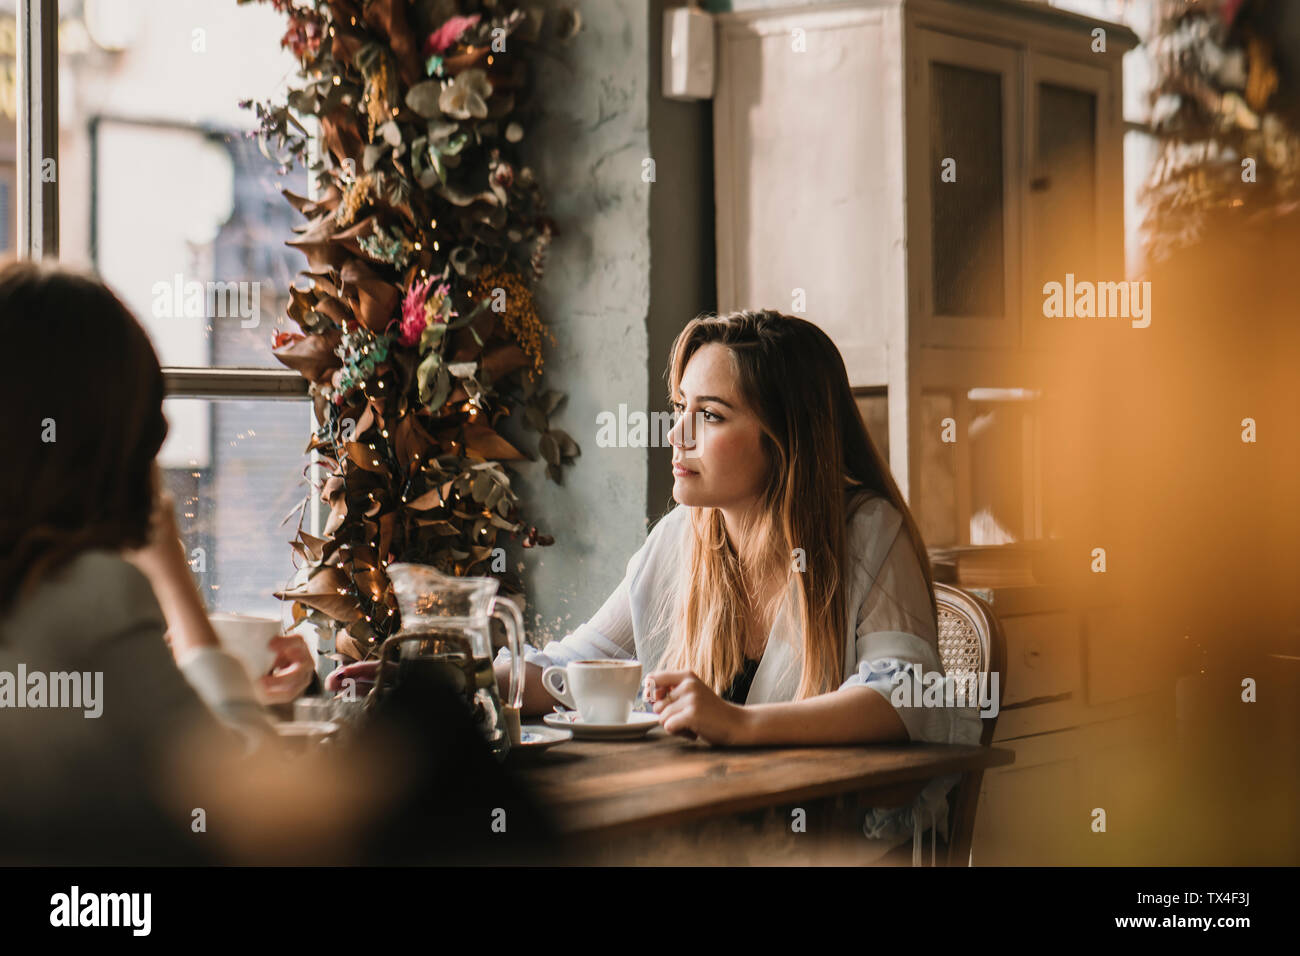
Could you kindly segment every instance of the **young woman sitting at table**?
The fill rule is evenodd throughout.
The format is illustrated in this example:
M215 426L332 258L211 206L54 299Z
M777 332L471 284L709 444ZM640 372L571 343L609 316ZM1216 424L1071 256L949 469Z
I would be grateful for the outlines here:
M628 564L625 578L593 618L562 639L526 652L524 714L548 712L555 703L540 681L542 667L584 659L635 658L646 673L646 695L667 732L722 745L798 745L896 742L979 743L980 723L975 709L892 706L896 673L943 672L937 649L936 609L928 558L916 524L861 419L840 354L826 334L812 322L766 310L692 319L674 342L668 374L670 401L678 419L671 432L675 502ZM919 804L940 816L952 777L930 786ZM509 651L502 650L496 663L498 681L507 686ZM880 816L871 836L889 833Z
M0 269L0 333L13 360L3 375L6 453L0 489L0 672L102 674L102 713L87 721L78 710L70 722L56 709L0 709L0 760L22 767L1 789L0 805L7 830L37 832L46 824L72 840L77 822L102 813L96 839L115 828L130 840L132 823L145 825L138 784L161 773L152 760L183 731L206 732L246 749L274 731L264 705L292 702L315 675L311 652L299 636L272 638L276 659L271 673L251 683L238 660L222 651L196 587L155 460L167 433L162 372L146 333L115 295L94 279L31 262L13 262ZM100 787L104 800L88 800L85 787Z

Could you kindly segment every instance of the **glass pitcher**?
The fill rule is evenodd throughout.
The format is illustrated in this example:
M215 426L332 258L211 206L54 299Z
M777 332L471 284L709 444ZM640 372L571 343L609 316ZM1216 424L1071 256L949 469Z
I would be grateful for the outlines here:
M519 732L519 716L523 693L524 664L522 616L514 603L497 597L498 580L488 577L459 577L445 574L431 566L394 562L387 567L401 613L401 629L381 645L379 670L373 695L377 701L401 682L403 674L415 667L464 696L478 726L497 757L502 759ZM495 617L504 625L511 657L509 710L504 704L494 676L490 620Z

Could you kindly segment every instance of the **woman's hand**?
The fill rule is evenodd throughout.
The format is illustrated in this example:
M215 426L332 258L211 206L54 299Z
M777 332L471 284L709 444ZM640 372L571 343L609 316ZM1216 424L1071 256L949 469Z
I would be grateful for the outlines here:
M327 675L324 688L331 693L351 693L355 699L366 696L375 685L379 669L379 660L356 662L337 668Z
M256 685L257 696L264 705L284 704L294 701L310 684L316 663L303 637L295 635L278 635L270 639L270 646L277 654L270 672L259 679Z
M743 745L748 743L752 724L746 707L724 701L706 684L692 672L684 671L657 671L647 676L646 699L654 702L654 712L660 715L662 725L667 732L722 745Z

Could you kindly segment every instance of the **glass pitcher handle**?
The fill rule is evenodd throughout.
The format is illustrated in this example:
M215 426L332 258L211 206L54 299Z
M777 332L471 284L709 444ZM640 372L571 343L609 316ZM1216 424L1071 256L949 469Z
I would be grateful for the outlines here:
M499 619L506 629L508 646L511 654L510 677L507 699L503 703L518 710L522 707L525 664L523 649L523 641L524 627L521 613L516 605L511 601L502 597L494 597L490 616Z

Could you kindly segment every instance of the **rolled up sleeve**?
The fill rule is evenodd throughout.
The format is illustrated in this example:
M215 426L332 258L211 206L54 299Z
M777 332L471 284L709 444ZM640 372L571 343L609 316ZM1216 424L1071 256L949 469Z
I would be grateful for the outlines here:
M915 692L895 703L894 688L904 681L911 683L911 690L920 687L926 673L943 673L937 650L937 635L928 586L909 536L900 530L886 556L859 611L856 632L856 668L840 686L870 686L890 702L906 728L911 742L951 743L954 729L952 708L923 706L919 694Z
M861 685L877 691L893 706L906 728L910 742L947 742L949 735L949 715L947 709L939 707L922 707L918 694L912 693L910 702L894 702L894 688L903 681L915 682L912 686L918 688L925 674L941 671L934 649L914 635L901 632L876 632L858 636L858 669L843 682L842 687Z
M257 700L254 688L242 664L228 653L217 647L197 647L182 655L177 661L178 669L199 697L222 723L241 734L250 749L275 736L274 725L268 713Z

